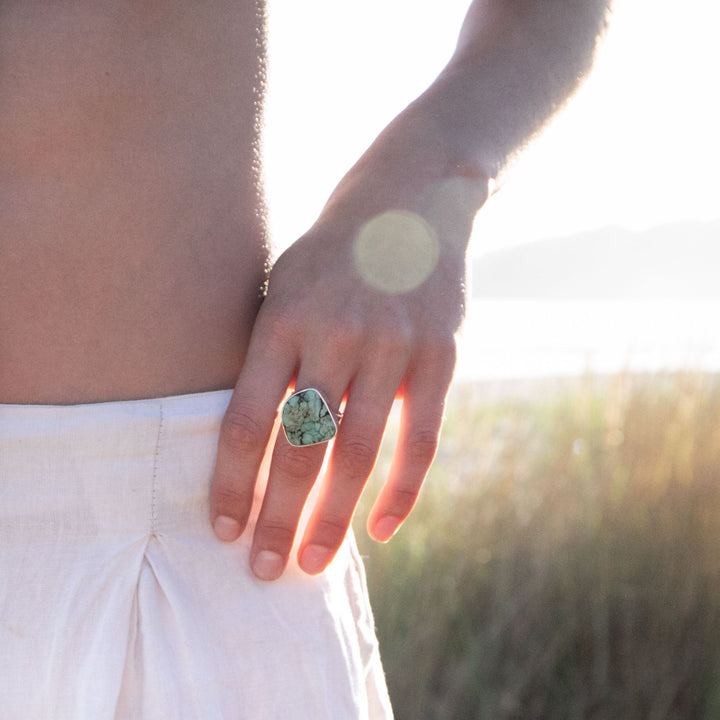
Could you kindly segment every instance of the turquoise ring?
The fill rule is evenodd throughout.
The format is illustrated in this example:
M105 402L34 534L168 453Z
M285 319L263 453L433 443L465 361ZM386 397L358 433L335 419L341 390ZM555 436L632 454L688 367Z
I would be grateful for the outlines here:
M313 388L308 388L296 392L290 396L284 404L281 415L282 426L286 437L290 444L297 447L314 445L326 442L333 438L336 434L338 429L338 423L325 400L319 391Z

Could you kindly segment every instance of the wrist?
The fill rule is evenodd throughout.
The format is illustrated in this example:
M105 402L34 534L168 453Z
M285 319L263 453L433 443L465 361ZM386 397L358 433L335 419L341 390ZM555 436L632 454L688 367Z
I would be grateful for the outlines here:
M322 215L335 216L339 211L346 219L360 212L362 219L391 208L413 211L424 216L428 212L439 214L441 204L445 204L450 212L469 216L471 221L487 199L492 185L491 177L470 154L462 151L460 144L449 142L437 112L424 95L420 97L389 124L341 181L333 193Z

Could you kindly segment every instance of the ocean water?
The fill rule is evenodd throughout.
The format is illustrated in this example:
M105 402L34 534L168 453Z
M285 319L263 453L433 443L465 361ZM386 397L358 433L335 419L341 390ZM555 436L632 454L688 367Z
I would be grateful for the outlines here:
M606 374L627 370L640 372L684 369L720 371L720 300L634 299L592 300L503 299L472 299L461 335L456 378L463 380L485 380L579 375L585 373Z

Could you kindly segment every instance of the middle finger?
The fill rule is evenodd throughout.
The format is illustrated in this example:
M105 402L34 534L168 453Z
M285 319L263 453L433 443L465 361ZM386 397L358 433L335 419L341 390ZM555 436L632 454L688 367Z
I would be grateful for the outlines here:
M320 573L329 564L345 538L358 501L375 464L390 411L404 373L405 363L400 360L394 367L374 368L375 372L366 371L355 378L349 392L343 421L335 442L321 490L303 539L300 555L300 567L310 574Z

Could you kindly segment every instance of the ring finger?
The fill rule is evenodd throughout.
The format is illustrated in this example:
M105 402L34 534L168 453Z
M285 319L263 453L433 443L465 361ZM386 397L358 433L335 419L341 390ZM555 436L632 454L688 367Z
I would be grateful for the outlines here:
M319 376L330 377L330 373L311 375L301 368L296 385L297 393L313 388L313 392L300 395L300 400L295 406L295 416L289 418L290 436L293 442L310 444L291 444L283 431L279 433L274 447L268 484L255 530L251 552L251 565L256 576L264 580L275 580L282 574L290 554L304 506L321 469L328 445L324 438L330 433L324 431L336 421L331 415L338 406L347 386L347 378L331 387L316 380ZM310 417L303 430L297 428L303 421L304 412L321 418ZM327 409L327 413L323 412L323 403ZM293 418L300 421L293 424Z

